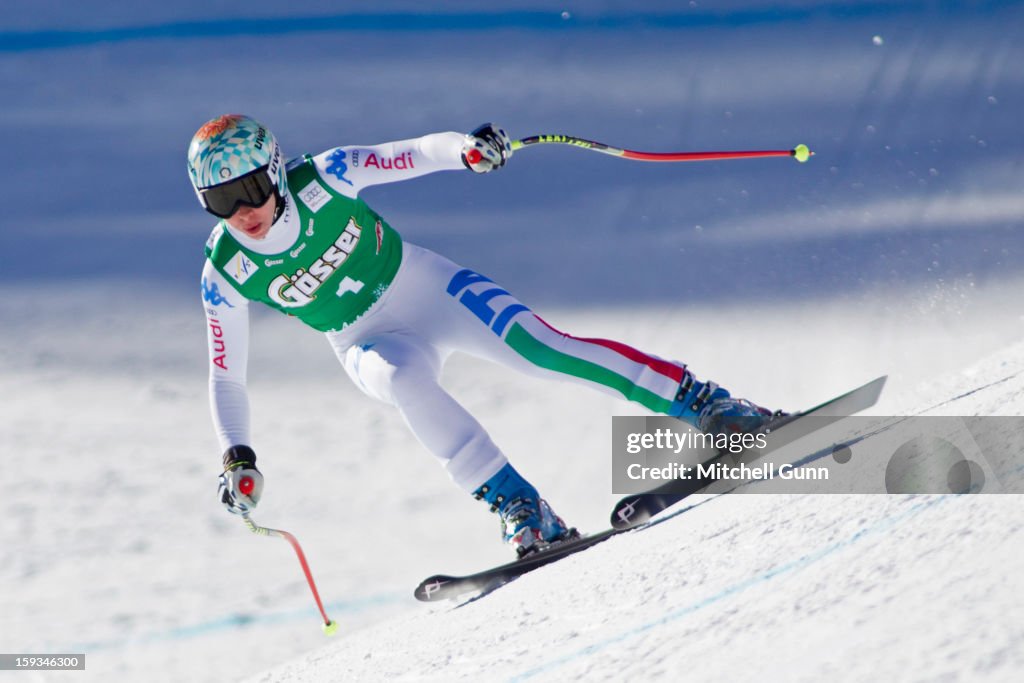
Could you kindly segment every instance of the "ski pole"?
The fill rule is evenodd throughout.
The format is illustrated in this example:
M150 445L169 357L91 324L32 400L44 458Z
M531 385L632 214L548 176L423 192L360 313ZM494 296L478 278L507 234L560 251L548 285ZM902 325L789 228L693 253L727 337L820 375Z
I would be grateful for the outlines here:
M665 153L628 150L573 136L545 134L528 137L511 142L513 151L526 147L542 144L558 144L569 145L627 159L655 162L677 162L770 157L792 157L803 164L814 154L806 145L801 144L790 150L722 151L700 152L669 152Z
M259 526L246 514L242 514L241 517L248 528L257 535L278 537L286 540L293 548L298 558L315 601L323 620L322 629L326 635L334 635L337 630L337 623L329 618L323 606L305 556L297 539L291 534L285 531Z

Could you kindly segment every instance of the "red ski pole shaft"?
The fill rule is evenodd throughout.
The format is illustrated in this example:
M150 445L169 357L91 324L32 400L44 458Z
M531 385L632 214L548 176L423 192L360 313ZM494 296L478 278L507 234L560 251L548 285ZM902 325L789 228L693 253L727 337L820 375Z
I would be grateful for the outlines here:
M247 515L243 513L242 518L249 529L257 535L279 537L287 541L295 551L323 621L322 629L331 636L337 629L337 624L327 616L306 558L296 537L285 531L259 526Z
M627 159L654 162L679 162L772 157L792 157L803 163L814 154L806 145L801 144L792 149L784 150L722 151L694 152L650 152L622 149L602 143L573 136L544 134L532 136L514 141L512 145L513 150L540 144L560 144L573 146Z

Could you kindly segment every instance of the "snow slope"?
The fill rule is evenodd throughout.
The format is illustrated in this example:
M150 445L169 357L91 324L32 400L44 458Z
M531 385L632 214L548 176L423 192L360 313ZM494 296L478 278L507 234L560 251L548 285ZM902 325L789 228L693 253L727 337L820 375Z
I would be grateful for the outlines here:
M748 1L612 3L469 3L379 2L370 9L325 9L321 2L185 0L173 3L21 3L0 12L0 115L5 149L0 234L0 652L86 652L87 671L52 675L0 672L0 680L153 681L309 678L330 668L330 678L459 678L495 664L497 676L679 678L867 676L867 667L894 679L1014 678L1020 675L1019 497L722 497L454 611L414 604L410 590L427 573L468 571L506 559L492 515L456 490L393 414L352 388L320 336L272 313L256 315L250 374L257 446L268 487L256 521L293 531L302 543L341 637L325 647L305 582L287 545L251 535L213 500L220 457L207 415L203 320L198 294L201 248L210 227L186 182L183 151L197 124L224 111L247 111L271 125L290 154L499 122L516 135L563 131L642 150L771 148L805 142L819 153L805 166L782 160L669 165L630 163L573 149L526 149L498 174L451 173L369 190L366 198L409 239L496 278L559 328L581 335L611 337L690 364L696 372L773 407L802 407L883 373L892 377L877 414L1020 414L1023 175L1021 2ZM604 527L610 504L610 416L638 410L573 386L542 384L468 358L455 358L443 378L563 515L586 531Z
M417 613L350 634L338 642L250 681L369 680L599 680L650 679L735 680L1018 680L1024 667L1024 589L1020 495L767 495L757 496L699 496L665 515L652 528L613 538L600 546L524 577L480 600L421 608ZM1024 344L1018 344L943 382L943 391L932 393L947 415L1021 414L1024 409ZM934 413L927 405L915 413Z
M378 680L393 673L444 680L471 676L493 663L502 679L543 666L548 679L641 671L651 676L692 669L713 678L760 671L762 655L781 648L787 659L771 661L780 678L885 662L884 674L899 678L926 659L938 674L994 666L993 681L1021 663L999 649L1020 642L1015 599L1020 586L1019 495L954 498L732 496L712 499L644 534L624 537L457 610L415 604L410 591L421 578L437 571L461 573L506 560L493 519L479 503L460 495L385 407L366 401L344 380L324 340L273 316L257 320L252 400L267 461L268 493L255 519L299 535L330 613L342 625L338 642L325 646L307 586L287 544L251 535L211 500L216 470L211 470L202 361L192 350L203 341L191 307L162 302L166 314L157 328L131 313L140 292L85 287L55 300L59 321L99 298L110 304L109 313L82 321L82 337L72 347L29 302L3 296L4 318L26 321L26 328L0 355L0 387L9 398L3 429L5 452L1 534L14 553L4 553L0 632L12 650L88 652L87 680L220 680L234 678L316 680L329 668L345 679ZM540 383L470 359L456 358L446 378L451 391L475 411L562 514L586 531L605 527L612 502L608 450L612 414L629 414L629 407L577 387ZM949 372L929 383L897 378L888 387L891 404L910 415L937 405L950 414L1020 414L1024 347L1005 348L965 372ZM668 350L691 326L744 318L728 311L663 311L584 313L553 310L551 318L586 335L616 326L631 343ZM809 342L794 350L821 374L793 383L782 405L804 405L884 371L888 359L861 357L841 369ZM792 339L792 324L827 318L827 311L804 308L801 314L780 311L705 357L710 365L736 359L738 377L756 376L759 359L742 353L750 334L780 346ZM300 395L345 414L336 420L275 410L281 396ZM836 323L822 326L826 348L854 358L857 352ZM878 343L908 358L921 349L892 325ZM271 368L266 361L282 347L296 350L286 367ZM731 647L758 655L738 663ZM983 343L957 350L982 355ZM946 630L912 627L942 621ZM275 670L303 652L307 658Z

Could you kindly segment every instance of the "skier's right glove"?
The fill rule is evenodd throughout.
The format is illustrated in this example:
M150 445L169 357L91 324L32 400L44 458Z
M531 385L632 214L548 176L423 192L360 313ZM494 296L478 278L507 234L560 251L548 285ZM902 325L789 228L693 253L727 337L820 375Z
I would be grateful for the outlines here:
M256 508L262 494L264 484L262 475L256 467L256 457L254 452L248 445L231 446L224 454L223 461L225 469L219 478L219 496L221 502L230 513L243 515L247 514Z
M466 136L461 153L463 164L469 169L477 173L486 173L503 166L512 154L512 141L503 129L490 122L482 125Z

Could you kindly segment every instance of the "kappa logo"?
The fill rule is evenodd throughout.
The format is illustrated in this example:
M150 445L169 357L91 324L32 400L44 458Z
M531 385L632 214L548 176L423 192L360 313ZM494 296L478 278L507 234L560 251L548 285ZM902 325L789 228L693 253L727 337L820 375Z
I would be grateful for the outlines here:
M331 200L331 194L315 179L299 191L298 197L309 209L315 213L327 203Z
M345 177L348 167L345 161L347 155L344 149L338 148L327 157L328 165L326 171L352 187L353 183Z
M230 308L234 307L226 297L222 295L216 282L211 283L204 277L201 282L203 297L204 301L215 307L224 304Z
M250 259L242 252L238 251L225 265L224 270L227 274L240 284L244 284L258 269L256 263Z

